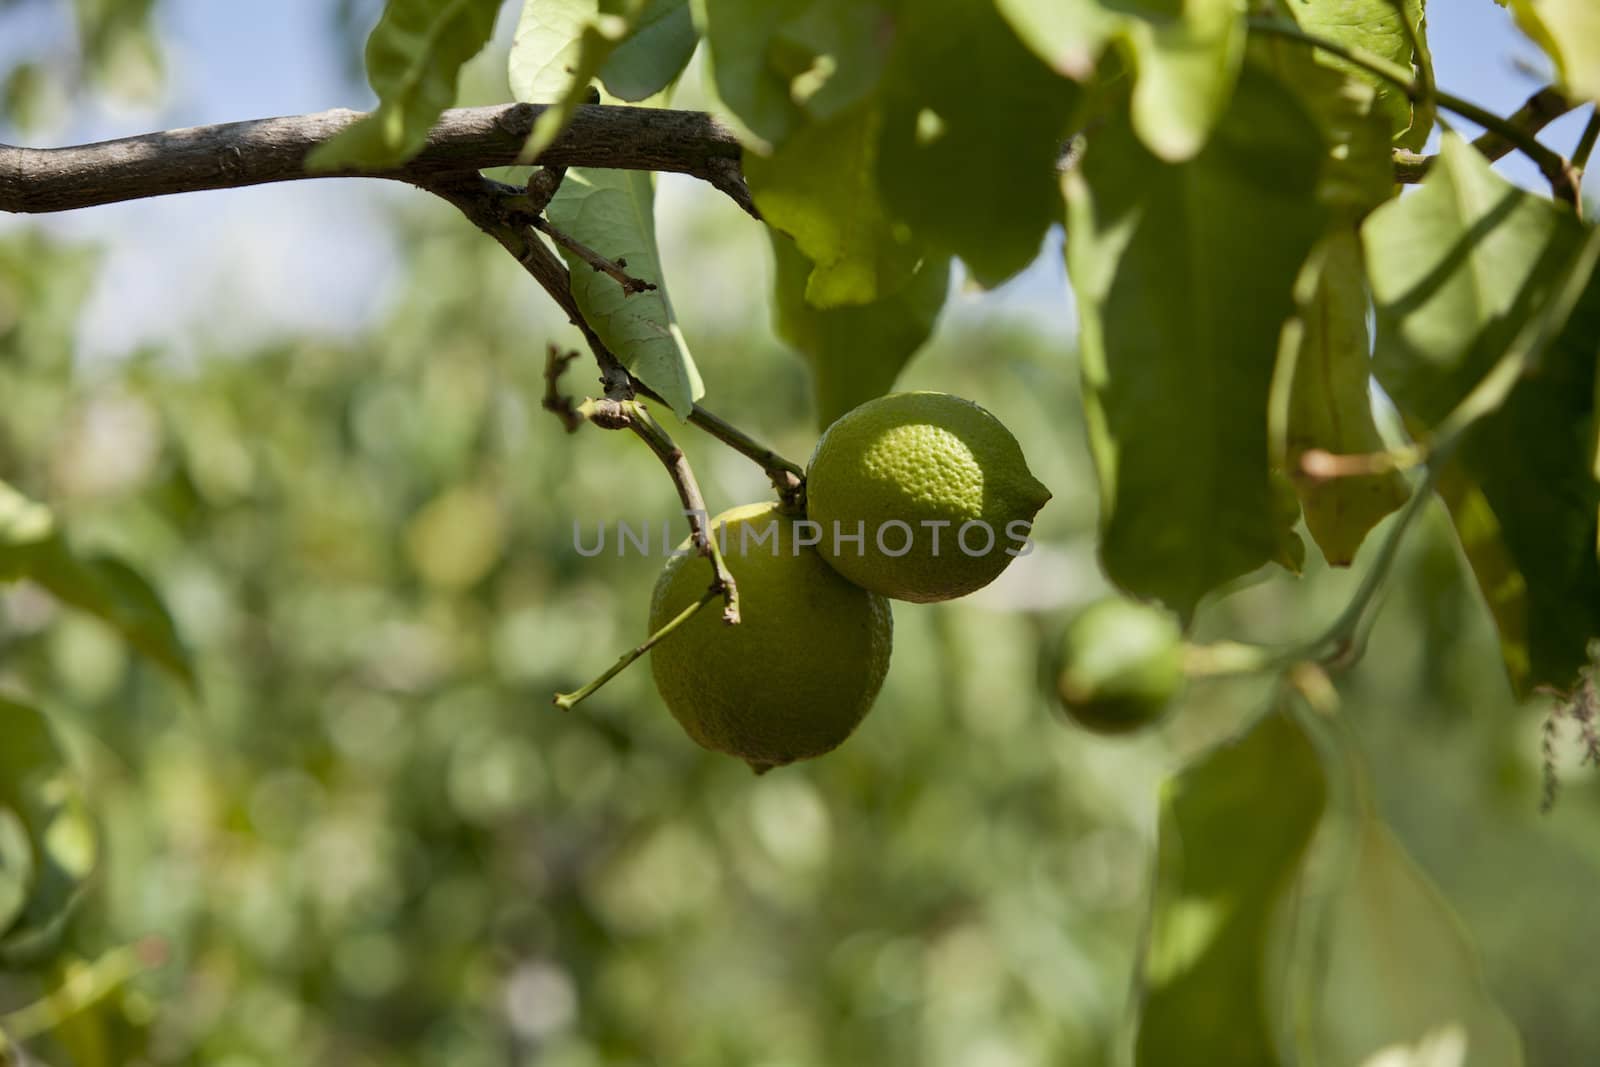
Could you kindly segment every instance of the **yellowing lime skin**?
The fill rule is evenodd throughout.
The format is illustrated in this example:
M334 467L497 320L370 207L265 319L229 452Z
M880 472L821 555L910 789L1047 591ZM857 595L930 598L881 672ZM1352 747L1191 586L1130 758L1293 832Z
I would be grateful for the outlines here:
M1058 690L1065 710L1079 725L1104 734L1122 734L1135 731L1160 719L1184 681L1181 629L1174 618L1159 609L1127 599L1113 597L1093 603L1071 621L1063 638Z
M862 404L833 423L819 440L808 467L807 516L822 527L822 557L850 581L887 597L914 602L937 602L966 595L992 582L1021 550L1033 517L1052 495L1031 473L1018 443L999 420L974 402L940 392L905 392L884 396ZM848 537L863 531L862 544L835 537L836 530ZM969 522L972 526L963 549L961 530Z
M702 747L740 757L759 772L832 751L853 732L874 703L888 668L892 644L892 616L887 601L840 578L811 547L797 544L794 518L781 514L776 504L755 504L732 509L714 518L712 528L738 586L742 622L728 627L713 602L651 650L652 669L658 692L677 721ZM712 573L702 556L686 555L669 559L654 588L649 623L652 633L701 597ZM771 527L773 537L756 543Z

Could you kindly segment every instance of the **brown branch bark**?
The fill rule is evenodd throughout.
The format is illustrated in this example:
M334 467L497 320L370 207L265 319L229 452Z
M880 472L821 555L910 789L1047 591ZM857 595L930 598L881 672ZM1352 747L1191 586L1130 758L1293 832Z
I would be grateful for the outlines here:
M85 145L43 149L0 145L0 212L49 213L156 196L322 177L361 177L391 179L425 186L444 176L513 164L544 105L513 104L446 110L432 131L422 152L402 166L310 174L304 168L308 153L364 116L348 109L165 131ZM592 105L580 107L570 127L539 157L540 164L685 173L706 180L750 208L729 173L736 173L741 148L733 131L703 112Z
M1577 105L1553 86L1547 86L1532 94L1518 111L1507 118L1511 124L1531 134L1537 134L1551 123L1575 109ZM1414 184L1423 181L1435 158L1401 149L1394 152L1396 181L1403 184ZM1490 162L1498 161L1517 149L1517 145L1496 131L1489 130L1477 137L1471 144Z

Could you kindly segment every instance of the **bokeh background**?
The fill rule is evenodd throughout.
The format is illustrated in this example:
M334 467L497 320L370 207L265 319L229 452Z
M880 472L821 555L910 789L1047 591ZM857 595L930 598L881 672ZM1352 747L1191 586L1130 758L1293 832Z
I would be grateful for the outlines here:
M1195 687L1167 726L1137 740L1101 741L1065 725L1049 699L1050 649L1071 609L1106 591L1094 555L1095 493L1078 412L1072 322L1057 234L1028 273L994 293L958 285L935 338L901 382L973 397L1008 423L1055 498L1039 518L1037 549L981 594L943 606L896 605L896 656L882 699L857 736L836 754L763 777L688 742L637 667L569 715L548 706L640 638L657 560L578 555L572 525L669 520L677 500L655 461L632 437L587 428L572 437L538 407L545 345L573 334L505 253L425 194L374 183L322 181L97 208L54 219L0 218L0 477L58 508L78 542L120 551L158 581L198 659L203 699L193 699L94 622L25 585L0 591L0 688L46 709L73 753L103 826L102 872L66 937L68 959L139 945L138 970L29 1045L49 1063L640 1065L1020 1067L1108 1062L1124 1031L1161 780L1271 699L1263 681ZM1600 1048L1591 947L1600 942L1600 787L1563 745L1561 802L1539 815L1541 705L1517 707L1500 672L1492 633L1439 514L1412 539L1365 661L1339 682L1386 817L1457 909L1536 1064L1577 1064ZM170 0L146 22L115 14L144 4L0 1L1 142L43 145L370 101L357 62L376 4L283 2L266 14L204 0ZM666 277L714 409L802 461L816 438L806 366L776 343L766 317L766 238L717 193L667 177L658 205ZM1490 0L1435 3L1431 34L1441 83L1506 112L1538 85L1534 53ZM1358 573L1261 574L1201 612L1201 634L1277 639L1316 631L1352 591ZM760 470L689 427L676 428L715 510L768 495ZM36 1001L70 972L0 974L0 1016ZM503 53L481 56L462 83L467 103L504 100ZM1547 134L1569 148L1581 118ZM678 102L702 100L693 69Z

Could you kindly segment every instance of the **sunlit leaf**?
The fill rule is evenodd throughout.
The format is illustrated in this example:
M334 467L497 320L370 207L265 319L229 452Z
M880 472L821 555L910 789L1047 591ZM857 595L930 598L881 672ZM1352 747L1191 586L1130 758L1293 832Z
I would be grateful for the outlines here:
M888 213L907 224L929 245L958 254L981 283L994 286L1036 258L1046 229L1061 218L1061 195L1056 166L1079 93L1076 85L1050 70L1021 44L1012 30L988 4L959 0L929 0L908 6L897 21L894 52L883 82L884 113L877 162L877 176Z
M1317 190L1324 146L1310 118L1271 78L1247 67L1232 105L1203 153L1185 164L1164 164L1149 155L1120 116L1110 116L1096 131L1081 167L1068 175L1067 257L1082 319L1081 353L1090 438L1102 482L1102 561L1111 579L1132 593L1159 598L1187 616L1206 592L1279 556L1284 536L1268 470L1267 403L1280 332L1293 309L1293 280L1326 225Z
M921 263L903 288L881 300L865 305L825 310L814 307L803 298L811 264L785 235L770 233L775 267L772 323L778 336L807 359L811 367L819 424L824 426L861 403L889 391L900 371L931 334L949 288L949 260L937 256Z
M307 160L309 170L330 170L353 165L396 166L417 153L425 145L427 133L443 111L454 103L459 69L483 48L492 35L501 0L390 0L367 42L366 59L369 81L380 99L377 110L315 150Z
M618 46L627 38L635 22L644 12L647 0L526 0L518 23L508 61L508 75L513 98L521 102L553 105L538 117L521 154L525 160L533 160L559 136L588 97L590 87Z
M1303 271L1296 290L1297 313L1287 324L1283 335L1279 374L1290 374L1286 425L1277 462L1284 471L1299 473L1301 456L1312 448L1344 456L1380 452L1385 446L1374 422L1371 404L1367 295L1359 240L1354 230L1340 229L1327 240ZM1372 527L1403 504L1409 495L1404 478L1392 471L1384 474L1317 481L1295 478L1308 529L1330 563L1347 566Z
M1325 1067L1358 1067L1390 1061L1377 1058L1383 1053L1402 1063L1402 1054L1434 1046L1458 1049L1458 1057L1447 1061L1459 1067L1518 1067L1523 1061L1521 1044L1512 1022L1486 991L1477 959L1448 904L1383 823L1370 816L1361 820L1351 869L1331 900L1326 936L1329 954L1315 1011L1314 1038L1317 1062Z
M1576 98L1600 100L1600 7L1591 0L1510 0L1517 23L1553 60L1565 88Z
M1314 744L1286 713L1266 715L1243 736L1201 758L1166 787L1162 798L1155 883L1150 922L1138 979L1139 1021L1135 1058L1136 1067L1189 1067L1198 1063L1276 1067L1280 1062L1274 1042L1275 1021L1268 1003L1270 942L1274 914L1294 880L1326 805L1327 783Z
M572 292L589 323L629 370L664 399L684 419L705 390L669 302L655 236L653 180L647 172L575 169L569 172L547 212L550 222L576 240L613 261L625 261L628 275L657 286L654 290L628 294L612 276L596 271L573 251L561 249L570 267Z
M816 307L829 308L877 301L903 287L924 253L895 232L879 196L874 179L881 111L865 103L825 123L804 125L769 158L745 152L745 170L755 202L769 225L793 237L799 248L815 264L804 295Z
M1470 431L1444 484L1463 543L1498 625L1509 674L1520 692L1541 685L1568 686L1586 660L1586 644L1600 632L1600 566L1595 551L1600 492L1593 467L1596 362L1594 338L1600 335L1600 285L1591 281L1587 295L1567 327L1545 352L1536 372L1518 384L1501 408ZM1376 372L1406 418L1423 430L1441 422L1493 366L1531 315L1540 313L1568 272L1582 231L1567 212L1499 177L1466 142L1448 135L1439 160L1418 192L1376 211L1362 231L1377 310Z
M1396 0L1282 0L1282 11L1313 35L1386 59L1404 69L1427 70L1432 63L1428 54L1417 55ZM1418 152L1425 145L1434 122L1433 107L1419 108L1395 83L1320 50L1316 60L1369 84L1377 94L1379 110L1385 115L1395 144ZM1404 0L1404 17L1416 28L1420 38L1425 31L1423 0Z

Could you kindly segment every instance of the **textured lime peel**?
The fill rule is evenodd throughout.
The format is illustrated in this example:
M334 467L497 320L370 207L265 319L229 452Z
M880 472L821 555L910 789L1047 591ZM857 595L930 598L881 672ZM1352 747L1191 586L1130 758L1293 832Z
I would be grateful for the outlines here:
M892 644L892 617L886 600L844 580L806 542L799 520L782 514L776 502L734 508L713 519L710 535L719 542L741 593L742 623L725 627L714 612L700 611L652 649L652 669L658 691L679 725L701 746L743 758L757 773L833 750L851 734L872 706L887 672ZM672 557L657 580L648 625L652 633L681 614L705 593L705 570L698 556L689 554Z
M1052 495L1030 472L1019 444L1001 422L977 404L942 392L907 392L871 400L838 419L818 441L808 472L808 515L820 528L819 551L838 572L862 587L903 601L932 602L963 596L992 582L1025 547L1033 518Z

